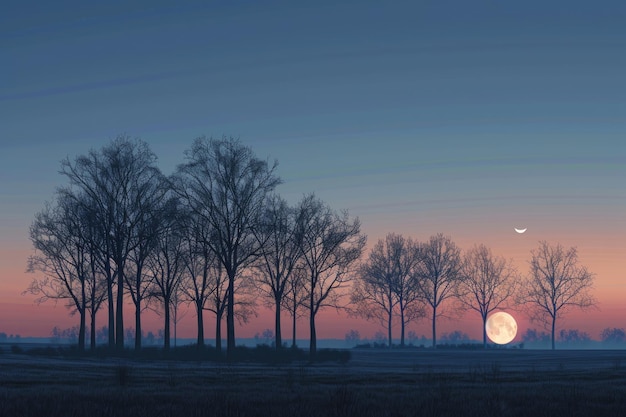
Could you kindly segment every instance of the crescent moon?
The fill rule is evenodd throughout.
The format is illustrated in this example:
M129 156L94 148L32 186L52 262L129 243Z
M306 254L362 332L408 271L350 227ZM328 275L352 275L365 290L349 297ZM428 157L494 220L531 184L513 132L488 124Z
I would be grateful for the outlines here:
M525 232L526 232L527 228L522 229L514 228L514 229L517 233L522 234Z

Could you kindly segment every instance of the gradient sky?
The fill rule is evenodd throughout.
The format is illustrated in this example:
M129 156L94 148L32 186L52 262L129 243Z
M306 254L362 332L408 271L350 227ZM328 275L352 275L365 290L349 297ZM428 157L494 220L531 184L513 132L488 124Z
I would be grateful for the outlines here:
M279 159L280 191L292 203L311 191L335 207L360 217L370 245L390 231L423 240L438 232L449 234L463 249L484 242L496 253L512 259L524 274L531 249L542 239L578 247L581 261L596 275L595 293L601 309L585 314L571 314L563 326L587 331L595 338L603 327L626 327L626 43L626 5L620 1L457 1L318 1L304 7L291 1L247 2L186 2L184 6L162 1L85 3L76 1L3 3L0 23L0 331L45 337L54 325L68 327L76 322L62 306L33 306L34 297L20 295L33 277L24 272L31 249L27 231L36 213L65 180L57 173L60 161L102 146L122 132L148 141L163 171L171 174L196 136L237 136L260 156ZM352 327L369 337L379 328L360 320L337 318L334 310L323 315L317 336L341 338ZM463 321L442 323L442 332L459 328L478 338L479 319L468 313ZM263 314L238 331L238 336L250 336L272 325L271 315ZM182 325L185 335L194 336L192 313ZM410 326L420 334L430 334L427 321ZM512 227L528 227L525 235L516 235ZM207 334L212 336L212 324L207 313ZM300 337L308 333L303 321ZM146 329L159 328L155 320Z

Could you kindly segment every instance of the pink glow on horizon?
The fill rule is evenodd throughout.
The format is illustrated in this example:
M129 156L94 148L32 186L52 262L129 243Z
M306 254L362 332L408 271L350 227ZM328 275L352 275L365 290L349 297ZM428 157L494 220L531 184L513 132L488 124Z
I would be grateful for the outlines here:
M616 230L605 236L571 236L564 231L561 239L548 239L549 242L558 242L566 246L577 246L580 262L596 275L594 294L598 301L598 309L585 312L571 310L558 324L558 328L576 328L590 334L592 338L598 338L601 330L607 327L625 327L626 308L623 301L626 285L623 275L623 262L618 262L624 252L624 244L618 237ZM47 337L54 326L65 328L78 324L78 316L70 317L62 301L55 306L50 302L38 306L33 303L35 297L29 294L21 295L36 275L26 273L26 261L32 250L8 246L5 241L0 247L0 319L0 332L30 336ZM538 241L544 238L531 228L523 235L516 234L511 226L506 231L490 234L475 234L475 230L464 231L460 228L452 237L462 250L482 242L493 249L494 253L511 259L522 274L526 274L530 250L536 247ZM378 331L385 331L378 323L350 317L333 309L321 311L317 319L318 337L342 339L350 329L359 330L362 338L371 338ZM481 328L480 317L474 312L468 311L458 320L438 320L438 337L447 332L461 330L475 339L481 339ZM236 335L243 338L252 337L266 328L273 329L273 313L266 309L259 309L259 316L251 319L249 323L238 327ZM195 338L195 313L190 310L178 325L178 337ZM147 310L144 314L143 328L147 332L162 328L161 318ZM522 312L511 312L519 323L518 338L528 328L541 328L540 323L530 323ZM364 231L369 235L368 246L363 258L364 260L377 239L387 234L378 226ZM430 338L430 321L424 320L409 325L408 329ZM214 317L205 311L205 338L210 341L214 338ZM308 318L298 320L298 338L308 338ZM291 336L291 319L286 313L283 317L283 338L287 341ZM134 311L129 304L125 310L125 327L134 327ZM98 313L98 329L106 323L106 309ZM430 230L424 230L425 233L412 236L420 241L428 238ZM393 330L394 338L399 337L397 325ZM406 231L405 236L412 235Z

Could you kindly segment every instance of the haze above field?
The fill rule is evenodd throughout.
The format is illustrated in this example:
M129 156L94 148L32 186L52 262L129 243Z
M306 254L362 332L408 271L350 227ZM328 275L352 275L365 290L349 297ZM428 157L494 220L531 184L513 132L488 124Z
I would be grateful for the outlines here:
M457 1L433 4L322 1L306 8L289 2L271 2L263 7L235 1L217 7L194 1L183 6L162 2L108 3L96 6L64 1L31 6L10 4L0 16L0 43L3 53L0 85L0 332L46 337L53 326L68 327L76 323L62 306L34 306L32 296L21 296L33 276L24 273L31 248L27 232L35 214L65 180L57 174L60 159L102 147L121 132L144 139L158 156L160 168L171 174L196 136L237 136L261 158L279 159L278 173L285 181L277 190L293 204L305 193L313 192L336 209L347 209L361 220L370 247L389 231L424 240L438 231L450 235L463 250L481 242L513 261L526 274L530 251L542 240L578 247L581 262L596 274L595 294L601 310L568 315L563 327L588 331L595 339L604 327L625 327L626 180L626 104L625 5L615 1L595 3L576 1L506 3ZM362 336L371 336L379 329L376 324L345 317L331 310L319 324L319 337L342 338L349 329L360 329ZM480 319L468 312L460 322L441 322L441 332L460 329L479 339ZM247 338L272 325L271 314L262 310L260 316L237 332ZM178 325L182 335L193 338L193 313ZM417 334L428 334L428 320L412 325ZM528 228L525 234L516 234L514 228ZM156 317L147 329L160 326ZM520 332L529 326L521 317Z

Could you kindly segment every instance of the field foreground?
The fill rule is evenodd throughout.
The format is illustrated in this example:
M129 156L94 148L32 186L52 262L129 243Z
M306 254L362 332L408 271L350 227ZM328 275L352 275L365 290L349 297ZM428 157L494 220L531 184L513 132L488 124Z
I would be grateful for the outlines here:
M522 350L447 351L353 350L350 362L341 365L337 363L273 365L165 361L151 362L116 359L101 360L48 358L4 353L0 355L0 416L151 416L460 416L626 416L626 351L544 351Z

